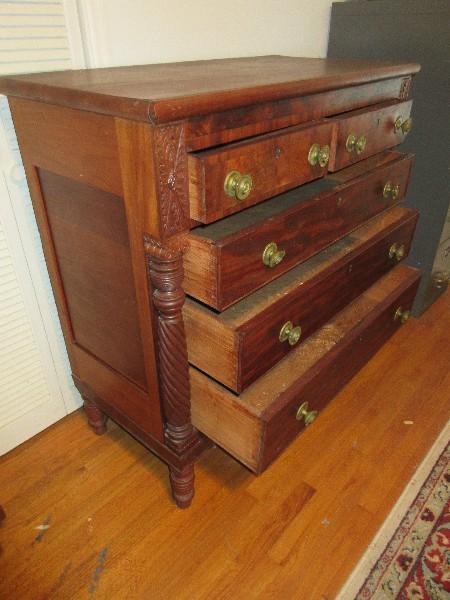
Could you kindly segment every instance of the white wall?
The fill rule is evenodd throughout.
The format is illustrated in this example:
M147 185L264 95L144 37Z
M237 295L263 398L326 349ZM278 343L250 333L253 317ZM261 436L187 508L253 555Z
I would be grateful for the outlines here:
M78 0L87 52L87 61L90 66L103 66L202 59L270 54L320 57L326 55L330 13L332 0L89 0Z
M7 101L4 96L0 96L0 455L32 436L80 406L80 397L73 384L66 352L26 181L20 154ZM0 75L34 71L67 69L84 64L75 0L0 0Z

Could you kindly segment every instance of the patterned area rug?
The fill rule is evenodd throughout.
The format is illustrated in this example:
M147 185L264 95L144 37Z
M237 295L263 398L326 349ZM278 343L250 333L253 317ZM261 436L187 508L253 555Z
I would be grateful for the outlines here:
M356 596L354 600L450 600L450 444L448 444L433 468L428 478L420 490L391 539Z

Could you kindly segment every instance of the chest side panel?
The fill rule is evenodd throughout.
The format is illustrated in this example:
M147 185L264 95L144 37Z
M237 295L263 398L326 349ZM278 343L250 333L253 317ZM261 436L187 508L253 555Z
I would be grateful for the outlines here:
M152 333L152 319L146 279L142 237L135 226L136 216L123 188L114 120L109 117L11 98L11 105L48 266L74 375L107 403L127 416L147 433L161 439L162 430Z

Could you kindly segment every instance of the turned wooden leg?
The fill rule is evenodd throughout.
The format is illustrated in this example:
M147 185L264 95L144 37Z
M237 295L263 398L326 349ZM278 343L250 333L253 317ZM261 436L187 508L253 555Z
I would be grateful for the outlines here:
M94 432L98 435L102 435L107 431L106 427L107 417L92 401L88 399L83 397L84 405L84 409L87 416L88 422Z
M180 470L176 469L169 465L169 471L172 493L178 507L181 508L187 508L190 506L194 493L194 463L187 465Z

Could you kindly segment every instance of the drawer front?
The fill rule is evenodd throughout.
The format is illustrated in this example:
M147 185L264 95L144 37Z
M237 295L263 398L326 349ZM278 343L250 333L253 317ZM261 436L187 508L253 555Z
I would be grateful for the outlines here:
M411 270L411 276L404 287L397 292L382 300L379 305L346 336L343 341L332 350L300 381L290 389L267 412L264 417L266 425L259 471L264 470L296 436L300 432L305 428L305 418L297 419L299 408L307 402L307 411L320 411L383 345L402 324L401 316L411 309L420 279L417 273Z
M410 116L412 101L380 105L372 108L355 111L332 120L336 126L334 130L329 166L329 171L336 171L382 151L402 143L411 126Z
M215 246L214 260L208 261L208 269L199 262L199 248L193 245L188 249L185 267L185 288L188 293L218 310L222 310L266 284L336 241L372 217L400 201L406 193L413 157L409 155L367 173L308 200L301 200L292 208L253 226L244 228L239 232L219 240ZM283 254L281 262L270 267L264 261L264 250L274 244ZM211 285L217 287L213 291L207 290L206 271L211 275L212 270ZM396 193L383 193L387 183ZM288 194L296 195L295 190Z
M329 122L306 127L301 126L258 137L251 140L188 155L190 211L192 218L203 223L209 223L225 216L239 211L282 192L323 176L327 173L328 154L331 143L333 124Z
M402 223L394 228L390 227L365 243L355 251L349 253L300 287L273 304L261 314L246 324L238 331L241 338L240 357L240 388L235 391L241 391L311 335L334 315L367 289L408 254L418 217L417 211L408 211L408 216L404 218ZM296 334L280 335L282 331L292 330L301 327L301 335L296 343ZM286 323L292 323L292 327L286 327Z

